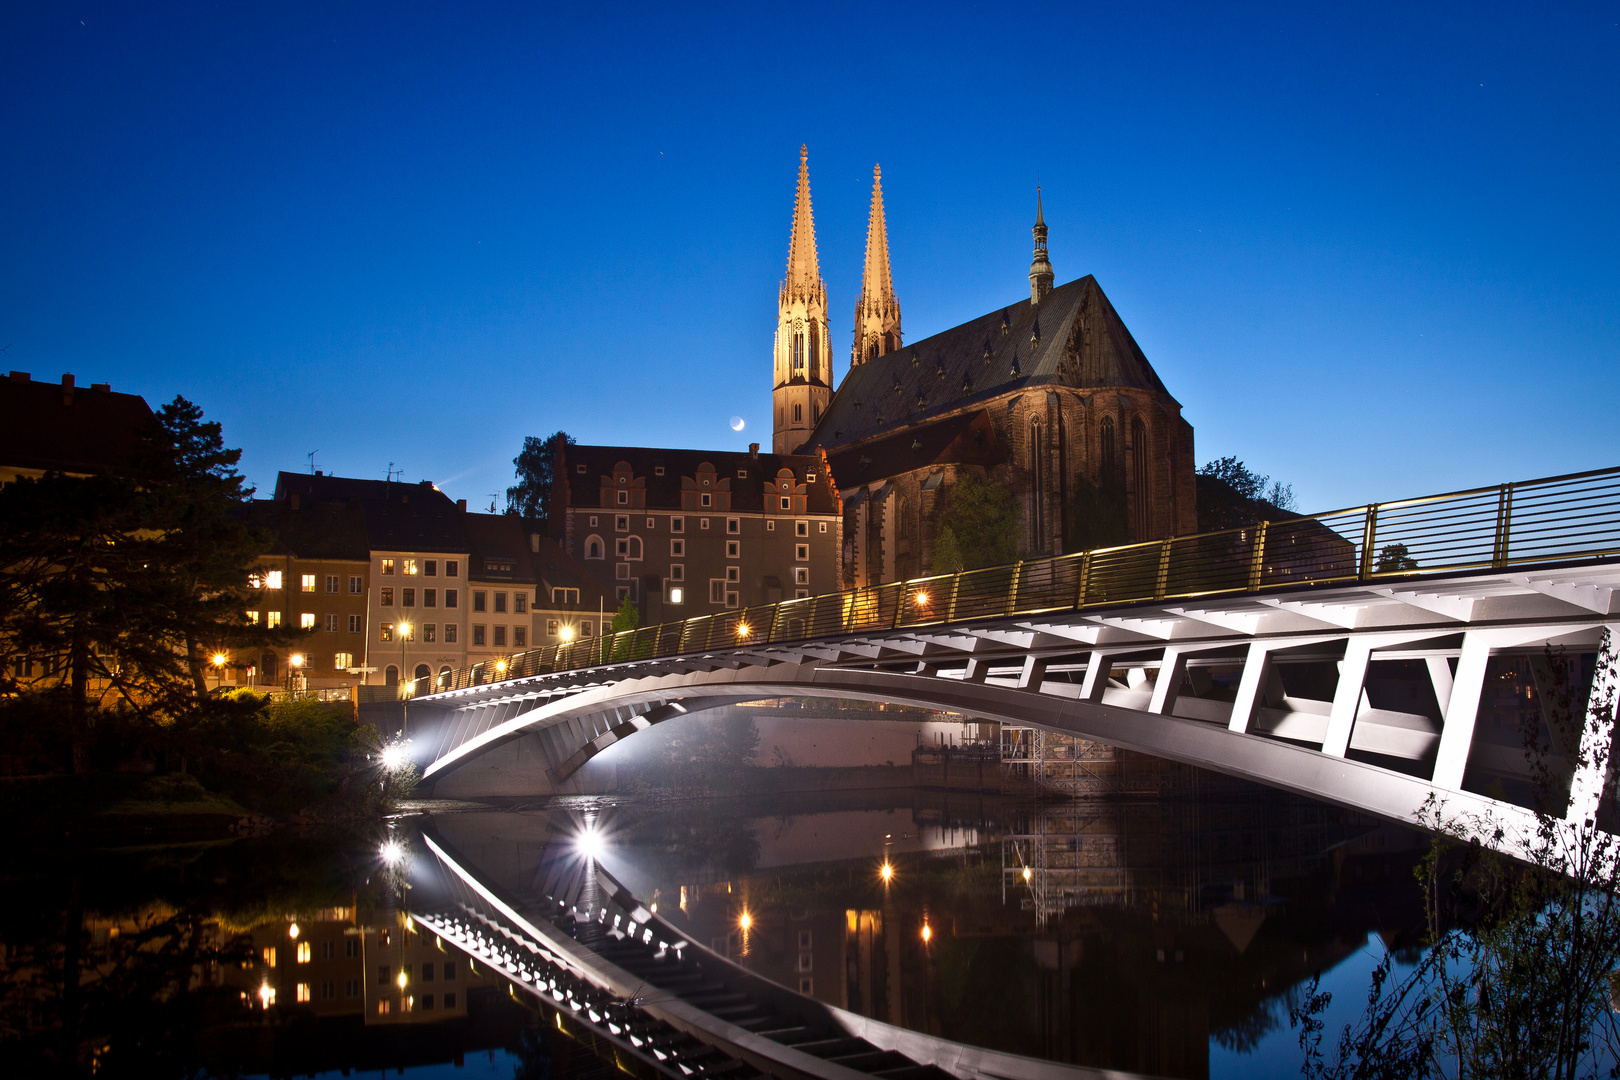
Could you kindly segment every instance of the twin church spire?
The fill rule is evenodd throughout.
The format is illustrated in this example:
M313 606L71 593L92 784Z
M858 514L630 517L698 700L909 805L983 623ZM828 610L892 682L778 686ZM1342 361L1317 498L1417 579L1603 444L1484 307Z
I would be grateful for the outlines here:
M775 342L773 405L773 452L780 454L796 452L806 442L831 400L832 379L825 285L819 271L810 194L807 147L802 146L786 276L779 291L779 316ZM902 344L900 305L893 287L879 166L875 165L861 293L855 311L851 366L856 366L898 350ZM1034 256L1030 270L1031 300L1036 305L1052 288L1054 274L1046 252L1047 233L1038 190Z

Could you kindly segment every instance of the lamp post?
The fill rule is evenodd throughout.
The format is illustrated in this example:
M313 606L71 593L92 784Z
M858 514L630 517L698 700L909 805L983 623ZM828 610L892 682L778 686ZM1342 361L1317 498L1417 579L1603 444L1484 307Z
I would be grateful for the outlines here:
M221 689L222 685L223 670L227 662L227 658L225 654L221 653L215 653L210 660L215 670L216 680L216 690Z
M401 738L406 735L408 724L408 695L406 691L406 641L412 630L411 623L403 620L395 624L396 633L400 640L401 656L401 661L399 673L399 684L402 703L402 717Z
M300 653L294 653L289 657L288 678L288 690L289 694L293 692L294 685L298 675L298 671L304 665L305 659L304 655Z

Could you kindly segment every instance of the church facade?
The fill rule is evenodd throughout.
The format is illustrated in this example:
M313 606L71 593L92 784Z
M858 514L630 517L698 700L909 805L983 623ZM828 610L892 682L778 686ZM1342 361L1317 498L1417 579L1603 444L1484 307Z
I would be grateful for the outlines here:
M892 283L880 173L875 173L862 287L855 314L850 369L833 393L825 291L816 260L806 153L801 150L798 190L776 337L773 448L779 453L825 454L843 504L842 584L859 587L934 573L930 552L955 483L966 474L988 479L1012 491L1020 509L1019 552L1033 558L1108 544L1156 539L1196 531L1193 429L1095 280L1089 275L1057 287L1047 250L1047 228L1038 197L1028 297L912 344L903 342L900 305Z

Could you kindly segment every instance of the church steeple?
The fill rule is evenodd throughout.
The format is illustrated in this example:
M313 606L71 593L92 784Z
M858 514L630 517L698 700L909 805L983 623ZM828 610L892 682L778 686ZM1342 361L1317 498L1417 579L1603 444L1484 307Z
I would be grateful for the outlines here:
M821 417L831 397L831 370L825 284L819 273L810 194L807 147L802 146L786 276L779 290L779 319L774 348L773 431L773 452L781 454L797 451Z
M853 366L897 350L902 343L900 306L893 289L887 240L880 167L875 165L872 199L870 208L862 291L856 307L851 362Z
M1048 258L1047 245L1048 230L1044 221L1040 190L1038 185L1037 190L1037 218L1033 228L1034 242L1033 258L1029 274L1032 304L1037 305L1052 288L1054 280L1054 271Z

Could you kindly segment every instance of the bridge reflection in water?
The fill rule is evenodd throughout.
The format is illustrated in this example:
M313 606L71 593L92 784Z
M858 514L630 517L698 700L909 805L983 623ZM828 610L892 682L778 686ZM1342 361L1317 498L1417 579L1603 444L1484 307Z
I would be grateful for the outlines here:
M665 1025L704 1069L830 1076L795 1053L875 1076L1076 1076L1062 1065L1189 1077L1209 1076L1211 1055L1248 1047L1287 1076L1299 1067L1283 1001L1291 986L1362 947L1371 931L1397 945L1422 919L1411 874L1416 838L1346 811L1225 781L1225 789L1154 803L1074 803L1052 808L921 793L900 806L857 796L657 807L588 803L541 813L471 813L442 816L427 827L412 896L413 918L487 961L504 951L518 964L509 977L572 1025L588 1026L591 1013L629 1033L636 1023ZM572 973L559 1001L544 963ZM580 837L601 837L598 860L583 856Z

